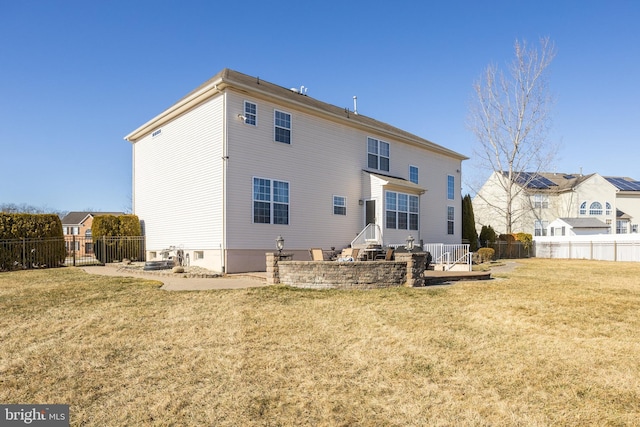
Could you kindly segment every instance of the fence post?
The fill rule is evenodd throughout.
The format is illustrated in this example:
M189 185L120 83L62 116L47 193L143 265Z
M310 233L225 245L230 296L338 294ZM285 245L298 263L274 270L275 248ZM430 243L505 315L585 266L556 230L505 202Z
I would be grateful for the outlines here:
M23 268L25 268L26 262L26 241L24 237L22 239L22 264Z
M76 243L76 235L73 235L72 240L72 253L73 265L75 268L76 264L76 249L75 251Z

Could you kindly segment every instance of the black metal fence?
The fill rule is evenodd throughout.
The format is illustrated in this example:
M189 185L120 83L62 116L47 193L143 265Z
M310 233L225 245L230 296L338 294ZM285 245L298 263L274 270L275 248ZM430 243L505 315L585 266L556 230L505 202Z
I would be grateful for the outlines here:
M36 268L47 268L68 266L99 265L112 262L120 261L126 258L132 261L145 261L145 236L124 236L99 238L94 240L90 237L69 235L59 238L0 240L0 271L5 271Z

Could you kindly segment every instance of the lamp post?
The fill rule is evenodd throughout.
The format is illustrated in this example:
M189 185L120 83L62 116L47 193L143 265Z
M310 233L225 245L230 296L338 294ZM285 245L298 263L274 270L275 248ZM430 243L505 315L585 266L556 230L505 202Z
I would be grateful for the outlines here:
M412 252L412 251L414 248L414 239L410 234L406 240L406 244L405 248L406 248L408 252Z
M280 235L279 235L276 240L276 246L278 250L278 254L281 255L281 253L284 247L284 238Z

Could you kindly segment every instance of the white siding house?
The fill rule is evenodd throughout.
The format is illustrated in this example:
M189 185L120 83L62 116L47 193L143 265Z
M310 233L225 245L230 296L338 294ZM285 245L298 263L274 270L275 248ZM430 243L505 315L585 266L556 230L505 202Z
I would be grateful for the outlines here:
M514 194L512 231L528 233L539 237L546 236L553 230L565 228L567 234L572 227L571 235L594 234L602 234L605 226L607 233L615 234L637 233L640 219L640 183L628 178L604 177L596 173L590 175L555 173L525 173L514 176ZM504 233L506 229L506 194L504 182L506 173L494 173L484 184L473 199L474 214L478 231L485 225L491 225L497 233ZM553 222L561 218L564 224Z
M274 251L276 236L285 238L285 251L294 254L294 259L308 259L308 249L314 247L343 249L371 222L381 229L384 245L402 243L410 233L418 242L461 243L461 163L466 157L422 138L362 115L324 103L304 94L226 68L162 113L126 136L133 146L133 211L143 221L149 259L171 246L183 248L193 264L223 272L264 271L265 253Z

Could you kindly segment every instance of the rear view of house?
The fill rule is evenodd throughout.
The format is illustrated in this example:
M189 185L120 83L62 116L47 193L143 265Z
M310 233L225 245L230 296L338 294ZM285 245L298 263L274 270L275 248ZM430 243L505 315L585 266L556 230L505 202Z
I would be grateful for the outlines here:
M225 69L178 102L125 137L133 146L133 210L143 223L148 259L152 259L169 247L182 248L192 264L223 272L261 271L265 269L265 253L274 251L276 237L285 238L285 251L294 254L294 259L308 259L309 247L341 249L348 246L368 225L385 245L404 243L409 234L418 242L461 243L461 163L465 156L402 130L346 109L330 105L308 96L305 89L289 89L229 69Z

